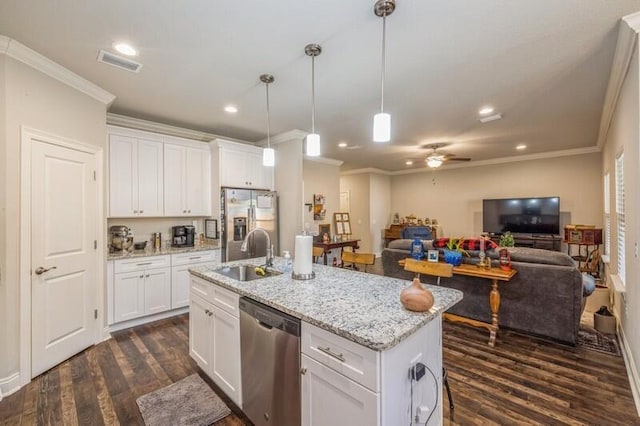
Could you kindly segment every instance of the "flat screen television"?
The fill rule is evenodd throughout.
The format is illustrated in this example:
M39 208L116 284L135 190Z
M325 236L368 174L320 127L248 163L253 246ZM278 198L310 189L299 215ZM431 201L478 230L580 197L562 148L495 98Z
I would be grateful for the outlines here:
M560 231L560 197L541 197L538 198L483 199L483 231L499 235L508 231L515 234L550 235L558 235Z

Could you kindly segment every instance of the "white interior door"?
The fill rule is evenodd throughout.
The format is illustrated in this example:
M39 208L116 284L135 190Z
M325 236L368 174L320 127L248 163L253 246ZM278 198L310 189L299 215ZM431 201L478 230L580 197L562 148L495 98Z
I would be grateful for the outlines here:
M32 337L32 378L94 343L97 322L94 318L98 281L96 275L97 253L93 243L96 239L97 187L94 177L96 166L95 155L39 141L33 140L31 148L31 203Z

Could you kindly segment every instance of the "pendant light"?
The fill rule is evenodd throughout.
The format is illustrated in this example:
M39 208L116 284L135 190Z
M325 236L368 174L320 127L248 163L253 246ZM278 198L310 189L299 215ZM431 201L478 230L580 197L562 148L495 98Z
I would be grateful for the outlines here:
M374 116L373 137L373 142L387 142L391 139L390 135L391 121L390 114L384 112L384 84L385 72L386 46L386 17L392 14L396 7L395 0L377 0L374 6L374 12L376 16L383 18L382 45L381 78L381 103L380 112Z
M320 156L320 136L315 133L315 57L321 54L321 46L316 44L310 44L305 47L305 55L312 57L312 129L311 134L307 135L306 140L306 155L314 157L316 156Z
M267 148L263 148L263 166L270 167L274 167L275 163L275 153L274 149L270 145L270 116L269 93L269 84L274 82L274 76L269 74L263 74L259 77L261 82L265 83L266 90L267 132Z

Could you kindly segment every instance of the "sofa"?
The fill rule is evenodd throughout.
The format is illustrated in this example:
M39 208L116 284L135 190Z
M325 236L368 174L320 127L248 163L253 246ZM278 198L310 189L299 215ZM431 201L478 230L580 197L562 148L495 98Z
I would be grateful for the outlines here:
M512 266L518 273L508 282L499 282L501 301L499 313L499 326L552 339L572 345L576 345L583 303L583 276L570 256L563 253L540 249L516 247L509 249ZM464 294L463 300L449 309L450 313L486 322L491 322L491 313L489 303L490 280L481 278L455 275L451 278L442 278L440 285L461 290ZM410 256L411 239L393 240L382 252L382 263L385 276L409 280L415 275L406 271L397 262ZM462 259L464 263L477 264L479 251L469 250L469 256ZM492 259L493 267L498 267L498 253L494 250L487 250L487 255ZM423 275L420 280L424 283L435 284L435 278ZM425 250L433 249L432 241L422 240ZM444 251L440 249L440 260Z

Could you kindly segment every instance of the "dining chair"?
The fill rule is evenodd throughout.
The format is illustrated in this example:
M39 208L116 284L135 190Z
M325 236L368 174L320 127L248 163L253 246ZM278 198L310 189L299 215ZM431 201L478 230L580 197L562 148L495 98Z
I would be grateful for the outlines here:
M356 265L363 265L364 269L363 270L365 273L367 265L372 266L375 262L375 255L372 253L368 253L347 251L343 251L341 256L342 264L343 268L347 268L356 269ZM345 264L349 264L348 266Z

